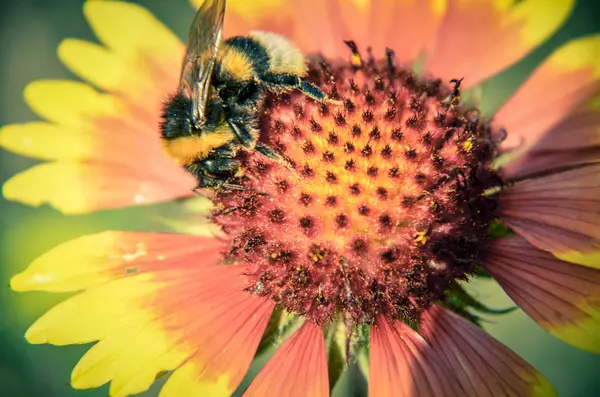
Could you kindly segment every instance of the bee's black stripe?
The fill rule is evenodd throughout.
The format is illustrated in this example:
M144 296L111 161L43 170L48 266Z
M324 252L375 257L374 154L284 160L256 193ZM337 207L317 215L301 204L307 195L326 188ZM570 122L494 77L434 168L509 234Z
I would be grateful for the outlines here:
M261 75L267 72L269 68L269 63L270 59L265 48L255 40L249 37L239 36L235 36L226 40L225 44L237 49L247 55L248 55L252 62L255 70L257 74Z

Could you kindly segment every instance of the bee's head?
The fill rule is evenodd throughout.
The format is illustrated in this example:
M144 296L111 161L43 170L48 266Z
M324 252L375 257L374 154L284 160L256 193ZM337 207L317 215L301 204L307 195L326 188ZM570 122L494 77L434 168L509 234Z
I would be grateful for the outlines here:
M164 104L161 116L160 127L161 134L163 138L169 140L192 135L193 129L191 106L191 100L181 93L177 93L169 98Z

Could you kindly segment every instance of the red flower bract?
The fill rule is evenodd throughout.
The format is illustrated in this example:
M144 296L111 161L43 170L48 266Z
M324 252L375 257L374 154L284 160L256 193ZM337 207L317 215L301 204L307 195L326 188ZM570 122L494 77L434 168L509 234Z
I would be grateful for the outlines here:
M281 164L254 153L244 156L245 172L237 181L244 190L221 190L213 197L217 208L212 218L232 238L229 259L250 264L247 271L252 284L247 291L270 298L292 312L322 325L340 311L355 323L372 323L380 313L394 320L415 321L423 310L442 298L453 280L466 278L472 271L496 208L496 200L484 194L500 183L499 176L489 167L496 151L489 125L479 119L478 113L460 104L460 80L448 84L416 77L411 71L394 67L392 54L380 61L362 62L356 52L353 62L313 63L309 77L341 104L319 104L299 94L272 97L262 119L264 140L286 158L289 164Z

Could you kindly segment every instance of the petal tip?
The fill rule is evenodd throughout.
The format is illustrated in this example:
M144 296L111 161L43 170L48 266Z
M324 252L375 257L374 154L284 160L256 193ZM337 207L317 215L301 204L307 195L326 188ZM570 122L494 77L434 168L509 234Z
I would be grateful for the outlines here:
M28 343L33 344L44 344L49 343L49 339L45 332L39 325L39 319L37 322L31 325L29 329L25 333L25 339Z
M32 278L27 271L18 274L12 277L10 281L10 287L13 291L20 292L29 291L34 289L34 283L32 282Z
M535 381L531 391L531 397L558 397L557 391L551 383L544 377L538 373Z

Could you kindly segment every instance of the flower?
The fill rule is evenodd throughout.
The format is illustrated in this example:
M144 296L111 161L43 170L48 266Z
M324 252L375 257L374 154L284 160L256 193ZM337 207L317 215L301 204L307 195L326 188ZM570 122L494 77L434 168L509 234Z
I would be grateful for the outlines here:
M535 369L480 329L468 309L473 306L457 282L485 269L526 313L552 334L580 348L600 354L599 192L598 111L600 35L573 40L554 52L494 116L492 122L462 102L463 92L517 61L549 37L568 18L573 1L482 1L468 0L403 2L379 0L325 2L270 0L250 16L240 11L246 2L231 3L225 36L261 27L289 36L305 53L321 52L322 58L311 58L309 77L343 105L319 105L295 94L271 98L265 109L262 131L265 140L288 158L288 167L251 153L241 158L245 172L237 181L245 190L205 192L216 207L207 217L222 230L217 236L110 231L69 241L44 254L10 282L14 290L82 291L50 310L26 332L28 342L60 345L96 342L72 371L72 385L86 389L110 382L110 395L122 396L145 391L164 371L173 371L161 391L161 396L205 395L228 396L239 386L264 336L267 342L288 336L243 395L327 396L335 378L328 375L328 362L333 349L347 360L368 358L369 396L420 396L553 395L553 388ZM162 98L176 87L183 45L144 8L122 1L85 2L84 11L103 46L70 39L59 46L61 60L102 92L83 82L35 82L25 90L25 99L47 122L3 127L0 141L5 148L27 155L51 160L14 177L3 187L6 197L34 205L48 203L69 214L189 196L194 181L161 153L157 128ZM414 73L405 66L422 57L422 73Z

